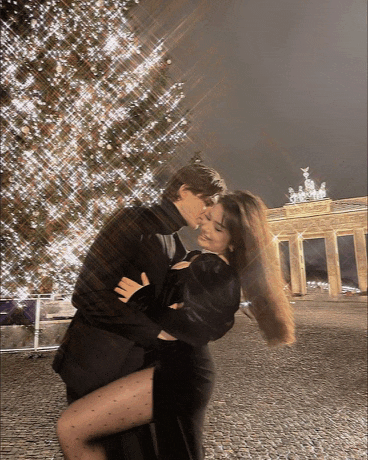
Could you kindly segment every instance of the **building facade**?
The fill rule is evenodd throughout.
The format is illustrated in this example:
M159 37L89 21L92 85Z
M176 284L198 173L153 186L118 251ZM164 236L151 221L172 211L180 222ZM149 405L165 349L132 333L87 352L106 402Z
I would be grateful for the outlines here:
M327 197L314 201L301 201L293 200L282 207L268 210L268 220L273 234L279 260L280 260L280 242L285 241L289 242L291 288L293 295L303 295L307 293L307 285L303 243L305 239L323 238L325 242L329 291L330 296L334 297L342 293L341 277L338 246L337 241L338 236L353 235L355 256L359 288L362 293L367 293L367 251L366 246L368 197L359 197L333 201Z

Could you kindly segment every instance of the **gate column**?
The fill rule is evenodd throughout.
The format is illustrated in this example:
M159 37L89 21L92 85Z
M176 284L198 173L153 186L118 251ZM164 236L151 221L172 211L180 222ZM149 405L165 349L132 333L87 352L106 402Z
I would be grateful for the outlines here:
M367 292L367 264L366 241L365 234L363 228L354 229L354 243L356 264L358 277L359 289L363 292Z
M329 292L330 296L335 297L342 292L341 277L337 240L337 236L335 231L328 231L325 235L325 246L326 250L327 266L329 286Z
M291 236L289 241L290 261L291 290L293 294L305 295L307 293L306 282L306 277L304 255L303 244L303 240L300 234L296 234Z
M273 239L274 248L274 252L276 259L275 264L280 271L281 273L282 269L281 266L280 251L280 247L278 238L274 236Z

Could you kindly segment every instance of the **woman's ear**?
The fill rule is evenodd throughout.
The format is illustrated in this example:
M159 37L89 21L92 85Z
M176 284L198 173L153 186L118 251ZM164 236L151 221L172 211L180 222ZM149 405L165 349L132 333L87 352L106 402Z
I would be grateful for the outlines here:
M232 252L234 251L234 247L231 243L229 246L229 251Z

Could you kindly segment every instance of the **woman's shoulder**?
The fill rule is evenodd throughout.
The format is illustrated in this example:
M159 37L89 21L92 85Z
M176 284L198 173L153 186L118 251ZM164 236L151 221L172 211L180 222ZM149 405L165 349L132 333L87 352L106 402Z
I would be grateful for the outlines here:
M232 274L233 270L228 263L225 258L217 254L213 253L206 252L198 255L192 261L190 266L193 271L215 274L222 274L220 275L228 274Z
M198 293L204 288L208 296L210 292L212 300L215 296L218 301L225 302L237 302L239 297L240 287L238 277L234 268L223 260L219 255L212 253L202 253L191 263L188 275L189 284L192 289L191 292Z

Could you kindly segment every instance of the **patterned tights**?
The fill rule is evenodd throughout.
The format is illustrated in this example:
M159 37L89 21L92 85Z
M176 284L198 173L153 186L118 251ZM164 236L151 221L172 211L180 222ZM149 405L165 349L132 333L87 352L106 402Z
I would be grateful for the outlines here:
M137 426L149 423L152 419L153 413L153 401L152 397L153 379L153 368L148 368L122 378L95 391L72 403L62 414L58 422L57 429L60 444L66 460L106 460L106 452L98 442L98 438L130 429Z

